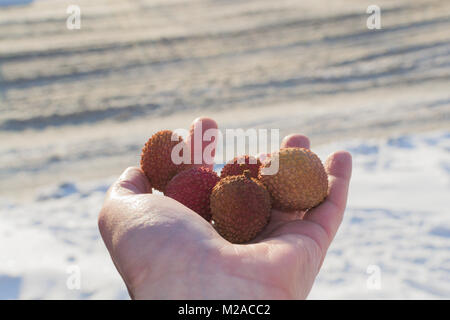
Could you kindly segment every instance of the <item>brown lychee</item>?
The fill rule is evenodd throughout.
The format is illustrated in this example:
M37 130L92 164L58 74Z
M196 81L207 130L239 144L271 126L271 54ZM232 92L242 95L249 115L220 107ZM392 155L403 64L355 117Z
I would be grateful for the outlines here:
M172 151L174 147L180 143L184 144L183 139L175 134L173 142L172 139L173 132L169 130L164 130L156 133L149 139L142 150L140 165L153 187L159 191L164 192L167 184L177 173L188 168L190 166L183 164L175 164L172 160ZM182 151L180 151L180 156L182 156Z
M271 204L270 195L261 182L251 177L249 170L246 170L243 175L225 177L219 181L213 189L210 203L213 222L214 227L222 237L233 243L245 243L255 238L263 229L269 221L271 212Z
M307 149L301 148L285 148L272 154L262 165L260 169L259 179L266 187L272 198L274 208L286 211L305 210L317 206L326 198L328 189L328 178L322 162L316 154ZM279 164L278 172L274 174L264 174L264 169L270 167L277 160Z
M245 170L250 170L251 177L256 178L258 177L259 168L261 164L260 160L248 155L240 156L236 157L224 166L221 172L221 178L229 176L238 175L242 175Z

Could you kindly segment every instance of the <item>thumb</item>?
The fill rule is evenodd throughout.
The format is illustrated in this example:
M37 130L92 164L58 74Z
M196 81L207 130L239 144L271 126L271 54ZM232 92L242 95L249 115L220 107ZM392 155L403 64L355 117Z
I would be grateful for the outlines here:
M218 126L216 122L212 119L207 117L201 117L194 120L190 128L190 133L186 140L187 143L191 151L191 162L197 165L206 166L212 169L217 141L216 141L215 137L218 133Z
M109 192L120 196L123 195L128 195L148 193L152 193L152 188L149 181L144 173L140 168L134 167L130 167L126 169L111 187Z

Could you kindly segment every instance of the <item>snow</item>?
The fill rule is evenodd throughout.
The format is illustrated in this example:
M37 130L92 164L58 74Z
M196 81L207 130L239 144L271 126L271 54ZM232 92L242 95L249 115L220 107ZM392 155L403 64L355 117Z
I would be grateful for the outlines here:
M329 153L338 149L348 149L353 155L354 166L348 206L343 223L329 251L309 298L314 299L418 299L425 298L450 299L450 219L448 205L450 182L450 131L439 131L430 133L396 136L388 139L370 140L354 140L325 145L313 150L324 160ZM104 194L115 177L87 182L67 181L58 185L41 188L32 201L19 202L0 197L0 299L128 299L127 291L113 265L99 235L96 218L103 200ZM76 275L80 275L78 288L77 281Z
M110 180L81 186L70 183L43 190L32 203L17 205L3 200L0 207L0 230L2 259L0 261L0 286L1 298L16 299L72 299L99 298L112 299L128 297L124 287L99 236L96 219ZM68 285L76 274L81 276L79 288Z
M405 135L382 141L352 142L345 148L351 152L354 160L354 167L348 206L343 223L329 251L323 267L310 295L311 299L363 299L367 298L394 299L450 299L450 219L448 206L450 183L450 134L445 132L417 135ZM366 284L374 277L373 269L379 270L379 289ZM331 145L323 149L320 154L334 149L337 145Z

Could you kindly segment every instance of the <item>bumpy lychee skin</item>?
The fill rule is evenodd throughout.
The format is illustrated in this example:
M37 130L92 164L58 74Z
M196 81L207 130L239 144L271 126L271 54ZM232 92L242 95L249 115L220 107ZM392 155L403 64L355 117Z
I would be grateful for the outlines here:
M217 173L208 168L202 167L194 167L177 174L167 185L165 195L174 199L196 212L208 221L211 221L210 198L211 192L220 179Z
M184 143L182 137L178 137L176 141L171 141L172 131L168 130L164 130L156 133L149 139L142 150L140 165L153 187L159 191L164 192L167 184L178 172L187 169L186 165L173 163L171 156L173 147L180 143Z
M269 159L263 163L260 169L259 179L264 184L271 195L274 208L286 211L305 210L317 206L326 198L328 189L328 177L320 159L316 154L307 149L301 148L286 148L274 153L273 153ZM279 161L279 169L277 173L272 175L263 175L263 169L271 166L273 161Z
M251 178L250 173L247 169L243 175L235 176L229 176L222 179L213 189L211 196L211 208L213 223L215 228L222 237L233 243L245 243L255 238L264 228L270 220L271 208L271 202L269 193L258 179Z
M236 157L224 166L221 172L221 178L228 177L226 176L242 175L245 170L250 170L251 177L256 178L258 177L259 168L261 164L260 160L255 158L251 156L246 155L242 156Z

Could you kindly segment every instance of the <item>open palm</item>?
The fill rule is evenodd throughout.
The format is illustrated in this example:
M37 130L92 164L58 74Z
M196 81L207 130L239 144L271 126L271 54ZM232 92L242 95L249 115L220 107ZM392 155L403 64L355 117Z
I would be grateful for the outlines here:
M129 167L109 190L99 217L99 229L116 267L125 282L131 297L138 299L299 299L306 298L320 269L328 248L341 222L345 208L349 181L351 173L351 157L349 153L341 151L331 155L326 162L326 169L329 176L329 196L321 205L305 213L299 212L289 213L273 210L270 223L258 237L249 244L233 245L221 237L208 222L187 207L168 197L148 193L151 187L144 173L139 168ZM309 140L301 135L290 135L283 140L282 147L309 147ZM203 131L218 127L212 119L202 118L195 120L192 127L202 125ZM187 143L194 143L190 136Z

